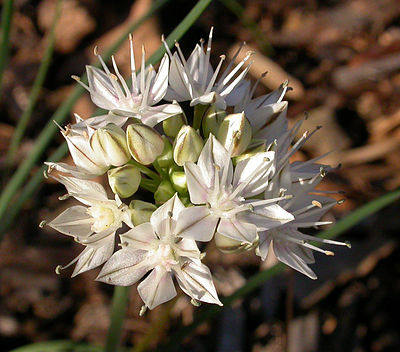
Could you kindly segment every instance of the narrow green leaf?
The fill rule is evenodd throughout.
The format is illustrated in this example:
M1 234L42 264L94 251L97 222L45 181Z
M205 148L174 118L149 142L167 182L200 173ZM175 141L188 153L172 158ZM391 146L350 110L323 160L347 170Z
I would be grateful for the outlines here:
M78 343L72 341L66 340L62 340L58 341L41 342L28 345L15 349L9 352L98 352L103 351L101 347L94 346L86 344Z
M35 106L38 99L51 62L54 49L55 35L55 30L61 11L62 0L57 0L55 13L49 35L48 41L42 61L29 96L28 104L19 120L13 135L7 155L6 160L6 164L11 165L15 159L15 155L17 151Z
M1 32L0 55L0 95L2 90L2 83L3 73L8 60L9 48L9 37L11 25L13 14L13 0L4 0L3 3L2 13L1 20Z
M287 267L281 263L256 274L247 280L246 284L231 295L222 299L224 306L222 307L211 305L206 307L195 316L193 323L180 329L179 331L172 335L167 343L158 349L160 351L172 351L177 349L183 339L191 333L201 324L215 317L218 313L222 312L225 307L230 306L237 300L247 295L255 290L273 276L283 271ZM329 229L319 232L318 237L331 239L336 237L353 227L366 218L399 199L400 197L400 190L396 190L372 201L361 207L339 221Z

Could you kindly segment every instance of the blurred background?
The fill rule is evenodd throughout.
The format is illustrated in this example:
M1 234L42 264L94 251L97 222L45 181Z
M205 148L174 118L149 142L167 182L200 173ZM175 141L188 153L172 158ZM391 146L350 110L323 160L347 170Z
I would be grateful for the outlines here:
M268 71L258 88L257 95L275 89L287 78L293 90L288 93L290 123L303 117L305 110L310 115L301 132L319 125L324 126L293 159L304 160L332 151L323 162L342 167L327 176L321 187L327 190L343 190L347 202L334 208L327 218L335 221L367 202L400 186L400 3L396 0L343 0L309 1L214 0L179 43L187 56L198 40L207 37L210 26L215 26L212 61L218 62L220 53L230 57L241 42L246 41L249 50L257 50L249 76L254 82L263 72ZM254 352L361 351L400 351L398 318L394 313L400 295L398 233L400 226L399 205L395 203L365 220L341 237L352 242L353 249L335 248L335 258L316 255L317 263L313 268L320 279L313 281L289 270L271 279L249 295L199 327L180 344L179 351L250 351ZM23 206L14 223L7 227L0 246L0 350L7 351L32 342L66 339L100 345L104 343L109 321L109 310L112 287L94 281L98 271L87 272L71 280L67 271L58 276L53 272L56 265L69 262L80 250L79 245L50 229L37 227L41 220L53 218L74 201L57 201L63 190L61 186L46 179ZM97 44L101 52L115 41L136 20L148 11L153 1L63 0L54 34L54 53L36 105L29 119L26 132L12 162L6 162L6 155L17 123L29 102L29 94L46 50L56 8L56 0L15 0L10 35L10 50L2 81L0 103L0 174L3 187L17 166L29 155L34 141L53 113L76 86L69 76L82 74L86 64L94 61L93 48ZM139 317L140 299L133 286L123 336L124 345L132 351L155 350L177 327L190 324L201 308L194 308L184 296ZM206 263L214 274L220 296L227 296L243 285L248 277L275 264L274 257L259 265L259 258L252 253L222 255L210 243ZM169 0L133 33L137 51L144 44L149 56L159 47L161 33L169 34L197 2L184 0ZM96 111L87 94L83 94L71 110L86 118ZM122 72L129 73L128 45L125 41L115 56ZM58 134L42 158L43 162L62 142L62 136Z

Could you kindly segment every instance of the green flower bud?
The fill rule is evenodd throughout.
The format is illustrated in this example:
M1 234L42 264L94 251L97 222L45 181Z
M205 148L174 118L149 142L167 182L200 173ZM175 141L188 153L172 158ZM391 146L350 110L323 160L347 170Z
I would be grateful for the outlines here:
M228 150L232 150L232 156L236 156L244 152L250 143L252 137L252 133L250 124L245 116L243 112L242 113L234 114L227 115L222 122L218 131L217 138L224 146Z
M162 122L164 133L168 136L174 138L176 137L181 127L187 124L187 120L184 114L182 113L177 115L176 115L169 118L163 121L163 124Z
M172 184L176 191L180 193L187 193L188 189L187 188L186 175L184 171L175 171L171 173L170 178Z
M130 156L127 145L126 140L125 132L119 127L114 124L110 123L106 127L97 129L93 135L90 141L91 146L93 150L98 156L102 157L107 165L118 166L124 165L126 163L130 160Z
M176 164L180 166L183 166L185 162L189 161L196 162L200 154L204 144L203 140L197 132L190 126L184 125L180 130L174 142L173 153L173 157Z
M173 158L173 151L172 144L171 144L166 136L162 136L162 137L164 141L164 147L163 151L157 158L155 162L162 168L167 168L171 166L174 163Z
M241 242L222 235L218 232L216 232L214 236L216 246L221 252L226 253L235 253L242 252L248 249L249 245L246 243Z
M211 105L209 109L207 111L202 121L202 126L203 136L208 137L210 133L216 136L218 132L219 127L226 115L226 113L224 110L220 110L215 107L215 105Z
M265 143L264 143L260 145L249 150L248 150L242 154L237 156L232 159L234 165L236 166L236 164L243 160L247 159L259 153L265 152L266 151L266 147Z
M113 192L122 198L127 198L133 195L137 190L140 184L141 178L140 171L133 165L127 164L117 168L112 169L108 171L108 178L109 184Z
M157 208L156 205L151 203L139 200L134 200L130 203L129 207L131 211L131 215L132 223L136 226L146 222L149 222L152 214Z
M127 143L129 151L133 158L138 162L145 165L151 164L163 151L164 147L164 141L159 133L152 128L146 125L138 123L134 123L127 127Z
M167 180L163 180L158 187L155 193L154 194L154 198L157 204L162 204L169 200L176 192L173 187L171 183Z

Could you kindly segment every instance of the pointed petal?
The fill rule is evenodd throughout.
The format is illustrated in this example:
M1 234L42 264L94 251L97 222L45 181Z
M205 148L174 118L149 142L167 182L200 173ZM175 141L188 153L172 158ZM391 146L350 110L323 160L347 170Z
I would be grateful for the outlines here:
M218 222L218 218L211 214L209 209L205 206L195 206L193 207L185 208L180 214L176 225L175 232L177 236L198 241L206 242L211 240L213 236Z
M253 224L242 221L236 217L234 218L221 218L217 231L224 236L231 238L238 241L252 244L256 240L257 236L257 227Z
M151 102L149 99L149 105L153 105L159 102L165 95L167 90L168 84L169 61L168 55L165 54L160 64L157 74L154 79L150 92L150 96Z
M184 166L184 170L186 175L187 185L190 197L191 202L194 204L205 204L207 201L208 192L208 188L203 177L200 167L192 162L186 162Z
M122 245L126 245L130 248L136 250L142 249L143 250L149 250L151 244L157 237L154 232L152 225L148 222L149 223L144 223L139 225L128 231L120 235Z
M153 228L157 234L163 234L164 231L163 222L171 217L173 220L177 221L180 216L180 213L186 208L180 200L177 193L165 203L154 211L151 216L150 221Z
M160 122L171 117L181 113L182 111L181 107L175 102L172 104L165 104L152 107L148 107L146 111L140 115L140 118L143 123L151 127L153 127Z
M132 285L142 278L146 272L152 269L153 265L149 257L147 259L147 251L135 250L128 248L123 248L114 253L101 270L96 280L115 285L124 286L128 286Z
M91 98L94 104L104 109L108 110L112 110L118 106L118 95L117 95L109 77L101 70L95 67L91 66L86 66L87 75Z
M156 266L152 271L139 285L137 289L138 289L139 294L146 306L150 309L157 307L157 306L170 300L177 295L175 288L170 272L165 271L161 266Z
M183 291L191 297L197 300L222 306L215 288L209 268L200 262L198 261L190 261L183 265L181 270L176 273L176 277L179 284Z
M272 238L269 234L268 231L264 231L259 233L259 245L256 251L257 255L259 255L263 261L264 260L267 258Z

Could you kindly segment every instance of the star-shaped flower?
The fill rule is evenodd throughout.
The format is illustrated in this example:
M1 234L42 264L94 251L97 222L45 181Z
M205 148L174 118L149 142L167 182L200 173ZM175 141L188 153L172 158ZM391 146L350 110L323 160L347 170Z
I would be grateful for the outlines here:
M289 221L294 217L275 203L282 198L267 199L263 200L249 199L263 192L268 187L268 180L274 169L274 152L260 153L238 163L234 172L229 152L222 146L214 136L211 134L199 157L197 164L190 162L185 163L184 168L191 202L199 206L186 208L182 212L182 220L178 225L177 230L180 236L201 241L210 241L216 231L222 235L251 245L257 238L257 232L279 226Z
M178 238L175 232L182 218L182 212L185 208L176 193L172 198L165 203L153 213L149 222L140 225L121 235L122 249L118 250L104 266L98 276L97 280L116 285L125 286L132 285L142 278L147 272L152 271L138 286L138 291L147 308L152 309L176 296L176 292L173 280L174 276L183 291L195 300L222 305L218 298L209 269L201 261L201 255L194 240Z

